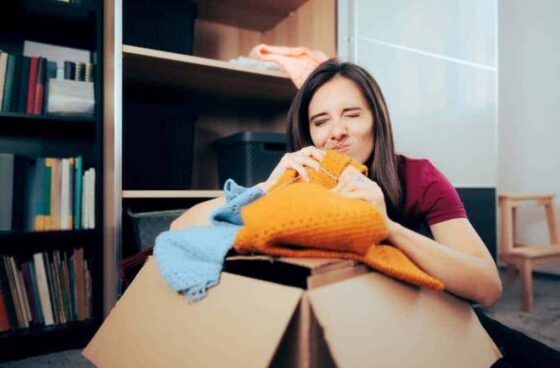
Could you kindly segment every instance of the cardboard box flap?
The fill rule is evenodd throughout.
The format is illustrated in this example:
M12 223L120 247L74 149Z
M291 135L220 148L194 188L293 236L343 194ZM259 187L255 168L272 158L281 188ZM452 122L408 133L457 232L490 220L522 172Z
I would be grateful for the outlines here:
M292 258L280 257L280 258L263 255L241 256L237 255L226 258L224 265L223 271L231 273L299 288L306 289L308 277L319 274L329 273L335 270L344 269L348 269L356 266L357 262L353 260L314 258Z
M417 288L392 279L378 273L369 273L345 281L308 291L311 306L319 323L323 328L330 351L338 367L365 367L378 366L382 367L403 366L428 367L490 367L500 356L499 351L479 322L471 307L466 303L446 293Z
M302 295L302 290L230 274L222 273L219 285L210 289L207 296L199 302L190 303L181 295L172 290L161 277L154 258L150 258L113 309L82 354L99 367L268 367L273 356Z

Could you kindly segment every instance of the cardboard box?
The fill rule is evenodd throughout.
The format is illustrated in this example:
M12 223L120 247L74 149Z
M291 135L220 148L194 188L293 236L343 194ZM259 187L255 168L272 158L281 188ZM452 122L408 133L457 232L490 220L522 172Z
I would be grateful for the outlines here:
M241 258L227 261L226 268L235 269L232 265L268 265L307 274L305 288L284 285L257 279L258 273L250 277L223 272L219 284L211 289L203 300L192 304L171 289L161 277L154 258L149 259L83 352L85 357L99 367L315 367L378 367L401 366L430 367L490 367L500 356L500 352L482 327L468 304L446 293L420 289L379 274L351 261L328 260L284 259L273 261L267 257ZM277 272L278 278L287 279L287 273ZM251 267L239 267L244 271Z

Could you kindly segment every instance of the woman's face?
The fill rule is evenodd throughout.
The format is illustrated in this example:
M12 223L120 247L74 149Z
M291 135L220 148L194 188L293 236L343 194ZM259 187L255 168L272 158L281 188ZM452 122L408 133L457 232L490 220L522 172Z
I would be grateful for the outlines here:
M317 147L325 150L332 149L349 156L357 162L364 163L368 160L373 150L373 126L374 122L372 113L365 98L357 85L349 79L337 76L323 85L316 91L309 104L308 114L310 133L313 143Z

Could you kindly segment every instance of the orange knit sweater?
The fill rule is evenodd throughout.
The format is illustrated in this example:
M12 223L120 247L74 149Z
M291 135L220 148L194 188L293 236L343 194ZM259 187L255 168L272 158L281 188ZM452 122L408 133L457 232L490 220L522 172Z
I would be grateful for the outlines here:
M412 284L439 290L444 288L443 283L427 274L419 268L400 250L392 246L379 244L389 235L384 216L370 203L357 199L346 198L331 191L343 170L349 165L353 165L363 173L367 174L367 168L360 164L352 163L350 158L333 151L328 151L322 161L320 172L309 168L310 183L304 183L294 170L288 170L285 174L271 189L269 193L241 210L244 226L238 233L234 243L235 249L241 253L257 252L275 256L296 257L353 259L360 261L381 272Z

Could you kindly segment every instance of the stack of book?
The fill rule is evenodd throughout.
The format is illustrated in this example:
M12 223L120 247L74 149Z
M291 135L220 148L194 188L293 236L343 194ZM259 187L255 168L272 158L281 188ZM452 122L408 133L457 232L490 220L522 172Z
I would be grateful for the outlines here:
M90 61L90 51L75 49L29 41L25 41L23 55L4 52L0 51L0 111L5 112L33 114L38 115L56 113L80 113L84 115L91 115L93 108L93 81L94 65ZM55 101L58 105L63 104L64 108L60 111L55 107L49 108L49 95L54 94L53 98L64 101ZM64 86L62 93L60 85ZM87 109L82 106L85 102ZM65 91L70 87L70 92Z
M62 324L73 321L83 321L92 317L92 296L91 261L85 260L83 248L76 248L72 253L56 250L49 253L45 252L34 254L32 259L20 263L15 257L3 256L0 260L0 332L37 325L45 326Z
M20 155L10 154L0 154L0 170L3 174L0 178L0 230L7 231L19 230L38 231L89 229L95 228L95 168L84 170L82 157L56 158L48 157L32 158Z

